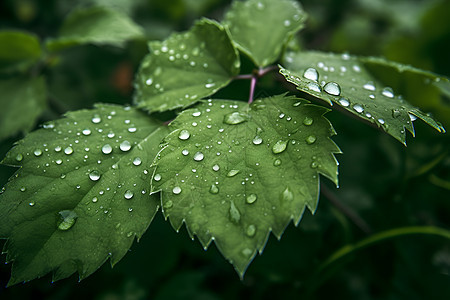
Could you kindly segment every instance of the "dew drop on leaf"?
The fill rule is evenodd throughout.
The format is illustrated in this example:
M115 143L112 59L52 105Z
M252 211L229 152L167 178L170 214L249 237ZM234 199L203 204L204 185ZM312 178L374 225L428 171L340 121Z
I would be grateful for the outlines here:
M181 193L181 188L178 186L174 187L172 190L173 194L176 194L177 195Z
M313 121L313 119L309 117L305 117L303 121L303 124L307 126L308 126L312 125Z
M76 213L74 211L70 210L63 210L58 213L57 220L57 228L62 231L64 231L68 230L73 227L78 217Z
M94 116L91 121L93 122L91 123L97 124L101 122L101 119L99 115L94 115Z
M106 154L110 154L112 152L112 148L110 144L104 144L106 145L102 146L102 153Z
M303 74L303 77L310 80L317 81L319 77L319 75L316 69L312 68L307 68Z
M385 87L382 91L382 95L389 98L393 98L394 97L394 93L392 89L393 88L387 87Z
M368 82L367 83L363 85L363 88L370 91L375 91L376 89L373 82L370 81Z
M170 200L168 200L168 201L164 203L164 208L169 209L173 206L173 202Z
M240 220L241 216L239 211L232 200L230 203L230 207L229 211L230 215L230 220L234 223L238 223Z
M94 181L98 181L99 180L101 176L99 172L100 171L94 170L90 172L89 175L90 180Z
M42 150L40 149L35 149L33 153L34 153L35 157L36 155L37 157L42 155Z
M414 115L410 113L409 114L410 120L413 122L418 118Z
M305 140L307 143L307 144L311 144L315 143L316 139L317 138L313 135L308 136Z
M94 203L98 202L98 198L97 197L93 197L92 200L93 204Z
M320 93L321 92L321 88L320 87L317 83L313 82L311 82L307 84L308 89L312 91L313 91Z
M348 100L344 98L340 98L342 99L339 99L339 103L344 107L348 107L349 105L350 104Z
M253 140L253 144L258 145L260 145L263 141L261 137L259 136L255 136Z
M282 193L282 199L285 201L292 201L294 197L293 194L293 192L288 188L290 187L286 187L286 188Z
M18 153L15 159L17 159L15 160L19 162L23 160L23 155L19 153L19 155Z
M83 135L87 136L91 134L91 130L87 129L85 129L82 131Z
M381 124L385 124L385 123L384 119L380 118L379 117L378 122Z
M220 166L217 164L215 164L212 168L213 170L217 172L218 170L219 172Z
M253 252L251 249L247 248L246 248L242 250L242 254L247 257L251 256L251 255Z
M134 194L131 190L127 190L124 194L124 198L128 200L132 198L133 198Z
M156 181L160 181L162 177L160 174L155 174L154 177L155 182Z
M129 151L131 149L131 145L129 141L126 140L122 142L119 147L120 149L121 150L125 152Z
M183 149L182 152L183 155L186 156L190 153L189 152L187 149Z
M400 110L396 109L393 109L392 112L392 117L395 118L399 117L401 114Z
M246 197L246 202L249 204L253 204L257 199L257 195L255 194L250 194L250 195Z
M353 106L353 108L356 112L361 113L364 111L363 107L357 104Z
M323 88L325 92L331 95L335 96L339 96L341 92L340 86L337 83L333 82L329 82L325 84L324 88Z
M26 190L26 188L25 187L21 187L20 190L21 192L25 192Z
M286 141L280 140L276 142L272 148L272 152L275 154L277 154L281 153L286 150L288 142Z
M252 224L253 225L249 225L246 230L246 234L250 237L253 237L256 233L256 226Z
M68 147L64 149L64 153L67 155L71 155L73 152L74 151L72 147L68 146L70 147Z
M239 173L240 171L241 170L233 169L229 171L226 176L229 177L233 177Z
M189 139L190 135L189 131L185 130L181 130L178 137L179 137L180 140L185 140Z
M223 122L230 125L234 125L242 123L247 121L249 116L240 112L232 112L234 113L230 113L224 116L224 120Z
M213 194L217 194L219 192L219 188L214 184L212 184L209 190L209 192Z
M276 159L273 163L274 166L280 166L282 162L280 159Z
M142 161L141 158L137 157L133 159L133 165L137 166L141 165Z
M34 206L35 204L35 202L31 202L30 201L29 206Z

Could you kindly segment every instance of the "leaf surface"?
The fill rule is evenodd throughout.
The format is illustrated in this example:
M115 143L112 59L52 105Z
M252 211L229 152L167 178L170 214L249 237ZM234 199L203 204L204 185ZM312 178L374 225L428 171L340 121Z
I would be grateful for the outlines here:
M2 163L21 167L7 185L0 196L0 237L8 238L5 248L8 262L13 262L10 285L40 277L53 271L53 280L65 278L77 271L81 279L91 274L109 258L114 265L126 254L135 237L141 238L159 207L159 201L149 194L150 167L166 129L143 114L131 108L112 105L97 105L95 109L68 113L66 118L44 125L43 129L31 133L11 150Z
M41 50L40 42L37 36L26 32L3 30L0 33L0 69L6 69L8 70L17 67L24 66L28 66L29 64L37 61L41 55L42 51Z
M156 41L150 43L150 54L145 57L142 63L135 83L136 89L135 101L138 106L150 111L164 111L187 106L199 100L212 94L229 83L233 76L238 75L240 63L237 51L232 44L226 29L215 21L204 19L195 24L188 32L172 34L168 39L162 42Z
M295 33L302 29L307 16L298 2L289 0L251 0L249 1L234 1L232 7L225 16L224 22L230 29L233 41L235 41L241 51L247 54L257 66L262 67L266 66L276 61L280 56L282 51Z
M279 239L291 219L298 224L306 206L313 212L317 208L319 172L337 183L337 162L333 154L340 151L329 137L334 133L330 123L323 116L327 109L309 104L304 100L281 96L257 100L251 105L241 102L221 100L205 101L196 107L182 112L169 127L174 131L166 137L163 148L155 161L156 167L152 180L152 192L162 191L163 212L177 232L184 221L191 236L195 235L206 249L213 239L223 255L230 261L241 276L257 252L262 252L271 230Z
M311 51L307 52L289 53L285 59L286 68L281 68L280 73L284 75L286 80L296 85L299 90L326 101L332 106L334 102L351 113L376 125L395 138L406 145L406 129L414 135L413 121L418 117L440 132L446 132L441 124L406 101L392 87L382 84L381 79L371 73L364 63L368 59L344 54L340 55L329 53ZM386 62L400 74L405 75L408 71L419 75L425 80L433 81L440 77L434 74L391 62Z
M46 44L51 51L57 51L66 48L84 44L105 45L112 45L118 47L123 47L126 42L132 39L141 38L145 35L142 28L127 16L115 10L108 9L104 7L92 7L88 8L74 10L66 19L62 27L58 38L48 40Z
M46 100L47 92L44 77L39 77L28 79L19 77L8 80L0 80L0 107L0 140L6 138L21 132L25 133L32 129L41 113L46 109Z

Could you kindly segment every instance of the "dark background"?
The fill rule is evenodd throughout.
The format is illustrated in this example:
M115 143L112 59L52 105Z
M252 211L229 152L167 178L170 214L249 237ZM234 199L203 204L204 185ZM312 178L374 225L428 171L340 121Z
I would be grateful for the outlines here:
M334 139L344 153L337 156L340 163L340 189L323 178L319 208L315 216L306 213L298 228L290 225L280 241L271 236L262 257L258 256L250 266L243 281L213 246L205 252L197 241L192 242L183 228L178 234L158 215L140 242L133 245L129 254L113 268L107 263L91 276L79 283L76 275L53 284L49 275L31 282L6 288L11 265L0 266L0 299L7 299L291 299L319 299L332 297L336 299L450 299L450 242L441 237L429 235L409 235L386 240L351 254L319 271L319 266L340 247L363 239L374 233L405 226L434 226L450 229L450 140L448 134L439 134L419 121L415 122L417 138L408 137L408 148L385 134L337 112L327 113L338 134ZM380 56L450 77L450 1L410 0L326 0L322 1L306 0L301 2L309 17L306 28L298 35L298 44L305 49ZM48 108L40 118L39 123L57 118L66 111L92 107L95 102L130 104L133 95L132 80L141 60L147 52L146 40L130 41L125 48L85 45L66 50L51 57L39 70L48 77ZM198 17L205 16L220 20L231 1L211 0L126 0L68 1L44 0L2 0L0 4L0 29L20 29L36 33L42 40L56 36L65 16L77 5L105 4L119 9L145 28L148 39L163 39L172 32L187 30ZM18 135L0 142L1 158L22 135ZM4 185L13 172L13 168L0 165L0 184ZM448 96L438 105L429 108L429 112L436 114L444 108L449 110L450 102ZM271 93L271 88L262 82L257 91ZM439 120L450 130L450 118ZM0 74L3 80L10 75Z

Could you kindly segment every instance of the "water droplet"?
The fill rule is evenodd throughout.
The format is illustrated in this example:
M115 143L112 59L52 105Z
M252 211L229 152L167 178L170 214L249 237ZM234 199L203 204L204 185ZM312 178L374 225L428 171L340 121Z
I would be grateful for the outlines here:
M385 121L381 118L379 118L378 121L380 124L385 124Z
M285 201L292 201L294 198L293 192L288 188L290 187L286 187L286 188L282 193L282 199Z
M173 202L170 200L169 200L164 203L164 207L165 209L169 209L173 207Z
M282 112L279 116L280 119L283 119L285 116L284 112L283 114Z
M162 177L160 174L155 174L154 177L155 182L156 181L160 181Z
M195 152L193 159L196 161L202 161L204 158L204 154L201 152L197 152L196 154Z
M15 159L17 159L15 160L19 162L23 160L23 155L19 153L19 155L18 153Z
M233 201L230 202L230 207L229 211L230 215L230 220L235 223L238 223L240 220L240 213L236 206L235 205Z
M60 159L58 159L54 162L59 165L62 164L63 161Z
M119 149L125 152L129 151L131 149L131 145L129 141L125 140L120 144L119 148L121 148Z
M42 155L42 150L38 149L35 149L34 152L33 152L36 157L37 155L37 157Z
M321 88L320 87L317 83L313 82L309 82L307 85L307 88L312 91L318 92L319 93L321 92Z
M93 121L91 122L97 124L101 122L101 119L99 115L94 115L94 116L91 121Z
M246 248L242 250L242 254L247 257L251 256L253 252L251 249L247 248Z
M315 143L316 139L317 138L313 135L309 135L311 136L308 136L305 140L307 144L311 144Z
M291 24L290 20L285 20L283 24L284 24L285 27L289 27Z
M249 204L253 204L257 199L257 195L255 194L250 194L250 195L246 197L246 202Z
M317 81L319 77L318 71L316 69L312 68L308 68L304 71L303 76L303 77L310 80Z
M20 190L21 192L25 192L26 191L26 187L21 187Z
M178 186L174 187L172 190L173 194L176 194L177 195L181 193L181 188Z
M233 177L239 173L240 171L241 170L233 169L231 170L227 173L227 177Z
M350 55L347 53L343 53L341 56L342 59L345 60L349 60L350 59Z
M255 136L253 140L253 144L258 145L260 145L263 141L261 137L259 136Z
M230 113L224 116L224 120L223 122L230 125L234 125L242 123L247 121L249 116L240 112L232 112L234 113Z
M201 115L201 112L199 111L195 111L197 112L192 113L192 116L197 117Z
M137 166L141 165L142 161L141 158L137 157L133 159L133 163L136 167Z
M217 164L215 164L212 168L213 170L217 172L218 170L219 172L220 166Z
M31 202L30 201L29 206L34 206L35 204L35 202Z
M363 107L357 104L353 106L353 108L356 112L361 113L364 111Z
M408 114L412 123L413 122L418 119L417 118L415 115L414 115L410 113L408 113Z
M352 68L354 71L359 73L360 71L361 73L361 68L357 65L353 65Z
M190 135L189 131L185 130L181 130L178 137L179 137L180 140L185 140L189 139Z
M113 150L110 144L105 144L102 148L102 153L106 154L110 154L112 151Z
M183 155L186 156L190 153L189 152L187 149L183 149L182 152Z
M340 87L337 83L333 82L329 82L325 84L324 89L325 92L331 95L338 96L340 95L341 91Z
M370 91L375 91L376 89L373 82L371 81L367 82L367 83L363 85L363 88Z
M342 99L339 99L339 103L344 107L348 107L349 105L350 104L348 100L344 98L340 98Z
M274 166L280 166L282 162L280 159L276 159L273 163Z
M392 89L393 88L387 87L385 87L382 91L382 95L389 98L393 98L394 97L394 93Z
M310 166L310 167L314 169L318 167L318 163L314 161L313 161Z
M73 227L78 217L76 213L74 211L70 210L63 210L58 213L57 224L57 228L60 230L64 231L68 230Z
M210 188L209 192L213 194L217 194L219 192L219 188L214 184L212 184Z
M215 85L215 83L208 83L204 85L206 86L205 87L209 89L210 88L214 87Z
M129 130L128 131L131 133L133 133L137 131L137 128L135 127L131 127L127 129Z
M256 233L256 226L254 225L249 225L247 228L246 233L249 237L253 237Z
M274 144L272 148L272 152L275 154L281 153L286 150L288 142L287 141L279 140Z
M128 200L131 200L129 199L133 198L134 194L131 190L127 190L124 194L124 198Z
M393 109L392 112L392 117L396 118L400 116L401 114L400 110L398 109Z
M83 135L87 136L91 134L91 130L87 129L85 129L82 131Z
M151 84L152 86L153 80L152 78L148 78L146 81L146 85L150 86Z
M309 117L305 117L303 121L303 124L307 126L308 126L312 125L313 121L313 119Z
M93 204L94 203L98 202L98 198L97 197L93 197L92 200Z
M71 155L73 152L74 151L72 147L68 147L64 149L64 153L67 155Z
M100 171L94 170L93 171L89 173L89 178L93 181L97 181L99 180L101 176L99 172Z

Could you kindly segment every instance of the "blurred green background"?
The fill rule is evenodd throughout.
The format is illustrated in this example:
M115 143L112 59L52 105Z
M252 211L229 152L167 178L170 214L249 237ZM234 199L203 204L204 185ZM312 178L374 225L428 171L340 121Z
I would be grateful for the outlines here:
M191 241L184 229L177 234L159 214L139 243L135 243L124 259L113 268L106 264L90 277L80 282L76 276L53 283L50 276L5 289L10 273L10 265L0 266L0 299L11 299L292 299L323 299L327 297L338 299L450 299L450 240L434 235L406 235L380 241L321 268L328 257L345 245L350 245L380 232L408 226L435 226L450 230L450 139L448 134L439 134L419 121L415 122L417 138L409 136L406 148L391 137L337 112L327 113L338 134L334 139L344 153L338 156L340 164L340 189L323 179L319 208L315 216L306 213L298 228L289 226L280 242L271 236L263 255L255 258L242 281L213 245L206 253L197 241ZM140 62L147 52L146 40L163 39L172 32L187 30L196 18L203 16L219 20L232 1L216 0L102 0L63 1L48 0L5 0L0 2L0 31L17 30L34 34L41 45L67 32L63 25L70 11L101 5L127 16L143 29L141 33L126 38L126 42L107 41L102 43L84 42L54 50L33 48L33 38L28 43L23 55L16 51L16 57L0 60L0 125L0 154L1 158L25 132L68 111L92 107L95 102L131 104L133 92L132 82ZM297 46L306 49L381 56L450 77L450 0L305 0L301 3L309 16L306 27L297 38ZM425 97L413 104L435 115L450 130L450 91L438 101L430 101ZM23 115L24 123L7 128L12 116L25 107L36 113L33 119ZM2 187L14 172L13 168L0 165L0 182ZM256 93L276 93L278 88L262 81ZM24 102L14 107L10 104L16 97L23 97L22 90L38 108ZM231 86L247 96L248 88L245 82ZM42 83L33 83L22 89L19 83L42 77ZM7 39L0 40L0 58L3 49L7 49Z

